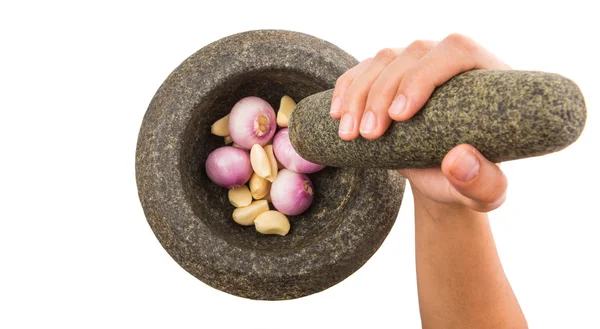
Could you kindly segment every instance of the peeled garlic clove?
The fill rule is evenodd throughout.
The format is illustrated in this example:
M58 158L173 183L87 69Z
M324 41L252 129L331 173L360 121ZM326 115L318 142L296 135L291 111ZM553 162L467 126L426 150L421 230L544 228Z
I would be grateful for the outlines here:
M262 199L270 192L271 183L264 178L260 177L258 174L254 173L251 177L249 182L250 190L251 194L254 199Z
M235 222L241 225L248 226L253 225L255 219L261 214L269 210L268 201L264 200L253 201L249 206L244 207L236 208L233 213L232 217Z
M258 144L254 144L251 149L250 154L251 164L253 169L255 173L259 175L260 177L265 178L271 174L270 161L266 153L264 148Z
M273 182L277 176L278 170L278 164L273 151L273 146L271 145L266 145L264 148L266 154L269 160L269 163L271 171L269 175L265 178L270 182Z
M229 136L225 136L224 139L224 143L227 145L232 143L233 141L231 137Z
M259 214L255 219L254 224L256 229L259 233L266 234L276 234L284 236L289 232L290 228L290 223L287 217L283 214L277 211L271 210Z
M250 191L246 185L243 185L237 188L230 189L228 193L228 197L231 204L235 207L245 207L250 205L253 199Z
M283 127L288 127L289 118L292 112L296 106L296 102L290 97L286 95L281 98L280 107L277 113L277 117L276 121L278 126Z
M211 127L211 133L215 135L224 137L230 135L229 132L228 128L229 114L224 117L216 121Z

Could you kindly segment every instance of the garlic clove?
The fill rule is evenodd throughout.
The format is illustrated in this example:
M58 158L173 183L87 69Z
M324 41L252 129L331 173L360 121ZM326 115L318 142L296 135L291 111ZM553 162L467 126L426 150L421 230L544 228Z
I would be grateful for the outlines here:
M279 235L284 236L289 232L290 228L290 223L287 217L283 214L277 211L269 210L258 215L254 220L254 224L256 229L259 233L266 234L275 234Z
M251 194L254 199L263 199L269 192L271 187L271 183L264 178L260 177L258 174L254 173L251 177L249 182L250 190Z
M213 123L211 127L211 133L215 135L224 137L230 135L229 132L228 128L229 114L224 117L220 119Z
M253 200L252 196L250 191L246 185L243 185L237 188L231 189L228 192L228 197L231 204L235 207L245 207L250 205Z
M269 210L269 206L267 200L259 200L257 201L253 201L249 206L237 208L234 211L232 215L233 220L240 225L249 226L253 225L255 219L261 214Z
M284 95L280 102L280 107L277 113L277 117L276 122L279 127L288 127L289 118L292 112L296 108L296 103L290 96Z
M225 135L224 140L225 145L231 144L233 141L231 137L230 136L226 136Z
M255 173L259 175L260 177L265 178L271 174L270 161L266 153L264 148L258 144L254 144L251 149L250 154L251 164L253 169Z
M269 163L271 171L269 175L265 178L270 182L272 182L276 179L278 171L278 164L273 151L273 146L271 145L266 145L264 148L266 154L269 160Z

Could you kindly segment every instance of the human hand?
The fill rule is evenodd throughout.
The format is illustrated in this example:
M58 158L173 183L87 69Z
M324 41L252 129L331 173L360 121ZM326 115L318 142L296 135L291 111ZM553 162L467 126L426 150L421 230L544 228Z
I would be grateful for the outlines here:
M340 119L339 136L345 140L351 140L360 136L369 139L379 138L386 131L392 121L404 121L410 119L426 102L436 87L458 74L473 69L509 69L509 67L471 39L457 34L452 34L440 42L426 41L415 41L406 48L388 49L381 50L374 58L366 60L348 71L339 78L334 89L330 114L334 119ZM450 151L443 160L441 169L410 169L398 171L410 181L416 201L427 202L430 209L434 205L448 205L466 207L481 212L490 211L500 206L504 201L507 184L506 178L498 166L484 158L475 148L469 145L459 145Z

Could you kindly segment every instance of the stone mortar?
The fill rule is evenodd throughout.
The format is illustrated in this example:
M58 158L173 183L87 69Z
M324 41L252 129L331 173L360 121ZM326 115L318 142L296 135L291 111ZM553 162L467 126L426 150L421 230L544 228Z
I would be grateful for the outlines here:
M575 141L583 130L586 119L586 108L583 96L576 84L560 75L542 72L475 70L458 75L436 89L427 103L414 117L404 122L394 122L382 137L370 141L360 137L350 142L338 138L338 121L331 118L329 113L332 97L332 89L303 99L291 115L289 129L291 142L300 155L310 161L330 166L343 167L397 169L439 167L444 156L455 146L464 143L472 144L491 161L498 162L542 155L561 150Z
M223 139L210 133L210 124L227 114L238 99L252 95L265 99L276 109L283 94L298 100L333 87L338 76L357 63L354 58L332 44L308 35L288 31L262 30L232 35L204 47L187 59L172 72L156 93L144 117L138 140L136 158L136 177L139 195L145 215L158 240L175 261L190 273L208 285L234 295L255 299L276 300L297 298L321 291L341 281L362 266L380 246L394 223L402 201L406 180L393 171L370 169L328 168L311 176L315 187L315 201L305 214L290 217L293 226L286 237L261 235L252 227L242 227L233 222L231 216L234 209L228 202L226 190L211 182L205 174L204 163L209 153L223 144Z

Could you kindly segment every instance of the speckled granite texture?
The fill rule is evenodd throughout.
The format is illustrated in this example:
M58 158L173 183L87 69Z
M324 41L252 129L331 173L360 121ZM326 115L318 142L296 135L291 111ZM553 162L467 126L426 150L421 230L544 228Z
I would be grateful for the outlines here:
M394 169L439 167L445 154L455 146L462 143L468 143L476 147L491 161L498 162L542 155L561 150L575 141L582 132L586 119L586 109L583 97L578 87L571 81L557 74L522 71L493 71L477 70L464 73L453 78L438 88L420 112L406 122L392 124L384 136L374 140L359 138L349 143L338 138L338 121L329 117L332 89L309 97L300 102L290 118L290 139L295 149L306 159L317 163L339 167L374 168Z
M380 246L391 228L399 211L405 186L404 178L392 171L370 169L328 168L311 176L315 187L315 201L308 211L299 216L290 217L293 226L286 237L260 235L254 228L238 226L231 218L233 207L228 203L226 191L210 181L204 172L204 162L210 152L223 144L222 138L210 134L211 124L229 112L234 103L245 96L254 95L264 98L276 109L282 95L286 94L297 100L333 87L338 76L357 63L355 59L335 46L317 38L294 32L266 30L247 32L227 37L202 48L173 71L156 93L145 115L139 135L136 157L136 176L139 195L147 220L159 241L176 262L194 276L213 287L234 295L255 299L277 300L301 297L323 290L341 281L362 266Z

